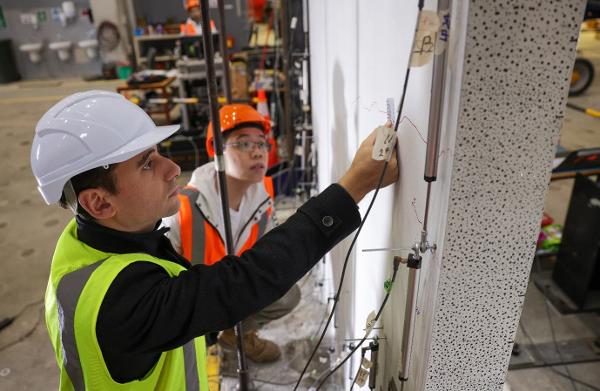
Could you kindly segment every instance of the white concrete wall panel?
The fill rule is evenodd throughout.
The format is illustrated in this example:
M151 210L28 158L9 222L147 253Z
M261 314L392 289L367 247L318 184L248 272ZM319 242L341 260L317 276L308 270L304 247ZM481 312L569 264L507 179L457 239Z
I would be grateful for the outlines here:
M504 381L530 268L553 157L564 108L584 1L566 2L561 1L455 0L453 4L443 122L438 179L432 186L429 238L439 246L435 254L425 254L421 273L414 348L406 390L499 390ZM321 187L341 177L360 141L385 118L385 98L392 97L399 102L417 15L417 2L381 0L369 1L311 1L310 22L313 121L317 138ZM404 111L406 117L399 128L401 175L399 184L381 193L359 239L349 269L336 320L338 342L336 355L341 353L345 338L361 337L368 312L377 309L384 295L383 283L391 274L391 253L363 253L362 249L380 247L408 247L418 240L424 213L426 186L423 178L429 109L431 64L411 70ZM386 389L392 380L400 390L398 378L407 275L403 265L382 320L383 329L374 332L383 338L378 385ZM335 286L350 239L330 254ZM436 1L425 1L425 9L436 10ZM360 204L363 215L371 195ZM358 354L351 366L353 376L358 362Z
M585 1L506 1L472 0L469 7L461 96L442 262L432 325L425 390L498 390L502 388L526 290L553 159L564 112L580 23L582 19Z

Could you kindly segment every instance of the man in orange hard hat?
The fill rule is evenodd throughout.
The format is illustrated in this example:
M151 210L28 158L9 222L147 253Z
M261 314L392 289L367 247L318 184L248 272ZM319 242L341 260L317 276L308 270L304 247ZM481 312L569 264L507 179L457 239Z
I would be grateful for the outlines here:
M221 130L224 138L224 153L232 232L236 255L240 255L254 245L256 241L275 225L273 209L274 192L271 178L266 176L269 152L272 146L268 140L271 122L248 104L229 104L220 109ZM168 235L175 249L193 264L211 265L226 256L225 235L217 183L217 173L213 161L195 169L186 188L180 191L180 211L164 221L171 229ZM258 337L257 330L266 323L290 313L300 300L300 289L295 284L283 297L257 313L250 316L243 322L245 348L248 358L255 362L263 363L277 360L281 354L280 348L274 342ZM237 341L232 328L221 332L219 340L225 347L234 348ZM213 127L209 123L206 142L207 154L214 158Z

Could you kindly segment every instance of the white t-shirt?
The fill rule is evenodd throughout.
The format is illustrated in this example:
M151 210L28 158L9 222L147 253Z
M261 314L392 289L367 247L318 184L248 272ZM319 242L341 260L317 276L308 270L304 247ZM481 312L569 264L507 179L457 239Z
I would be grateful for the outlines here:
M230 213L231 227L233 238L234 246L238 238L241 233L242 226L241 221L241 215L240 211L244 209L245 195L241 201L238 211L230 208Z

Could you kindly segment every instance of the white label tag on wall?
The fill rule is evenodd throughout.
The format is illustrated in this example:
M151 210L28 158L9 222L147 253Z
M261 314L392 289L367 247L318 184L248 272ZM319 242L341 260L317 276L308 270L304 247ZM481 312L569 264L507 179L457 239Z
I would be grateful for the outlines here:
M370 369L372 367L372 363L365 357L363 357L362 360L361 365L366 369Z
M376 315L375 311L373 311L368 315L366 325L365 331L366 329L366 336L368 337L370 334L375 324L375 321Z
M384 160L390 161L389 160L393 152L396 140L396 135L393 128L385 126L380 126L376 129L376 133L377 132L372 154L372 158L379 161Z
M395 112L396 112L395 108L394 99L392 98L387 98L386 101L386 109L387 119L391 125L392 128L395 128Z
M436 44L437 36L441 23L437 12L433 11L422 11L419 20L418 28L415 35L410 60L410 67L420 67L428 63L433 57Z
M368 371L363 368L360 368L357 374L356 380L356 384L360 387L363 387L366 383L368 379L369 373Z

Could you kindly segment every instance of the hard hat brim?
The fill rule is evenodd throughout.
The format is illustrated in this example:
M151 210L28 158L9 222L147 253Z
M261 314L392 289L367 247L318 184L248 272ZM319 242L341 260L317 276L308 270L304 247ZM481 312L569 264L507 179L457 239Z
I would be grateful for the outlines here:
M169 125L165 126L158 126L153 130L148 132L141 136L136 138L129 143L123 146L116 151L106 156L102 161L103 163L99 165L120 163L129 159L166 139L180 129L180 125Z
M64 177L37 187L47 204L51 204L56 203L60 200L65 183L73 177L78 174L101 166L119 163L123 162L148 149L159 143L175 133L179 129L181 125L169 125L165 126L157 126L152 130L124 145L115 151L96 161L92 164L84 167L68 177Z

